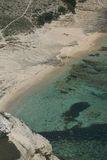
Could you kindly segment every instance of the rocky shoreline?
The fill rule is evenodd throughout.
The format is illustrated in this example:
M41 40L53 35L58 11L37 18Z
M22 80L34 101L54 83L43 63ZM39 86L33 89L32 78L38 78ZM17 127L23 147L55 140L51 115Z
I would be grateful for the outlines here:
M15 151L15 153L18 159L19 160L54 160L58 160L58 158L53 155L52 151L52 147L49 142L49 141L45 139L45 138L38 134L32 132L24 123L20 121L16 118L12 116L8 113L0 113L0 136L1 136L8 139L9 143L14 144L15 148L16 146L17 155ZM6 151L5 155L4 153L5 151L0 150L0 157L2 157L2 160L9 160L9 157L7 156L9 151ZM11 156L10 160L13 160ZM9 149L10 151L11 147L11 145ZM15 155L10 155L13 156Z

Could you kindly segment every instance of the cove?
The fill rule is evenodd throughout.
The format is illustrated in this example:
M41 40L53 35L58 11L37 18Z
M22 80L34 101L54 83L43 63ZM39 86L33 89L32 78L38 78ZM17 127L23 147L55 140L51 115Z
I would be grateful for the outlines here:
M33 131L38 132L50 140L53 146L54 151L58 157L62 160L85 160L106 160L107 158L107 95L107 35L98 40L96 45L100 47L93 52L87 54L86 56L82 57L74 63L70 64L65 67L64 71L49 76L40 86L36 86L30 89L29 92L22 96L12 104L9 110L12 114L23 120Z

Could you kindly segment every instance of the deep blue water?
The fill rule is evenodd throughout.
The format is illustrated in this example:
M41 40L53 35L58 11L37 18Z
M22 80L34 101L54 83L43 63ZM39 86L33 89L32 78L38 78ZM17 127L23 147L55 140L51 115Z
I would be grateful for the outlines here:
M42 82L41 86L37 88L36 86L31 89L28 93L18 99L12 106L10 111L16 116L24 120L29 126L32 130L39 132L44 136L50 140L53 146L54 152L63 160L107 160L107 35L98 40L96 46L100 48L95 50L97 51L92 52L78 60L74 63L69 65L63 72L51 76L47 82Z

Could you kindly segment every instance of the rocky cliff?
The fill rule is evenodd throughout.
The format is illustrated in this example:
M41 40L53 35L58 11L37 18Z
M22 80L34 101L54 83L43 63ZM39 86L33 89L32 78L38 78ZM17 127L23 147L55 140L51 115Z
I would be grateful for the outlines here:
M0 143L0 159L3 160L17 160L15 159L22 160L58 160L58 158L53 155L52 151L52 147L48 140L47 140L40 135L38 134L33 133L24 123L20 121L16 118L7 113L0 113L0 136L2 137L2 141L4 139L3 143ZM4 149L1 149L2 148Z

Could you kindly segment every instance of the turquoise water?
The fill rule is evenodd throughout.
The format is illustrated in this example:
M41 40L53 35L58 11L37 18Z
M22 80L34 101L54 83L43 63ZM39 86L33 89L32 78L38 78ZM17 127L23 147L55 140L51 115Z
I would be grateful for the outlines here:
M95 51L90 53L74 63L68 66L63 72L50 76L49 79L44 83L43 81L40 87L33 87L29 92L18 99L12 105L10 111L16 116L20 118L28 124L31 129L40 133L51 141L55 153L63 160L88 160L107 160L107 36L103 36L95 45L100 47Z

